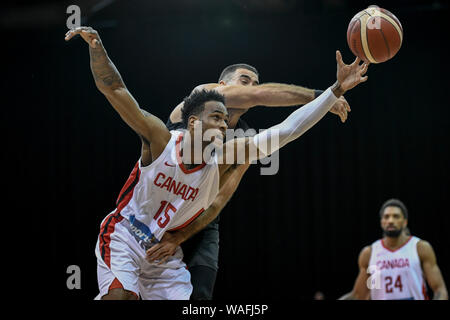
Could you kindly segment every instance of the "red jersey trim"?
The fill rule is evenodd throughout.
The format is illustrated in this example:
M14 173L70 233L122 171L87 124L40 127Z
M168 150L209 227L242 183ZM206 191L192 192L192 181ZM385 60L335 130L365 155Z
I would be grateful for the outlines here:
M183 224L179 226L169 230L167 231L173 231L178 230L182 228L183 228L189 224L203 212L206 210L203 208L202 208L188 220Z
M385 245L383 239L381 239L381 243L383 247L387 250L391 252L395 252L397 251L406 245L412 238L412 236L410 236L408 240L406 242L396 249L393 250L389 248L386 246Z
M101 226L99 238L100 238L100 250L101 256L104 261L110 269L111 248L110 250L111 235L115 230L115 225L120 222L121 222L123 218L120 214L124 207L128 204L132 197L135 187L139 181L140 177L140 172L138 162L133 169L130 175L120 193L117 202L117 209L106 218Z
M184 134L182 132L177 139L176 144L176 153L178 164L182 171L186 174L190 174L197 171L202 169L207 164L204 162L196 167L195 167L192 169L186 169L182 161L181 155L180 144Z

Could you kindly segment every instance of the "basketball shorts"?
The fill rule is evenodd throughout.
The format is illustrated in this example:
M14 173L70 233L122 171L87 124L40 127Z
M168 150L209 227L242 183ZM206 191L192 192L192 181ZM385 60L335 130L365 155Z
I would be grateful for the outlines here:
M102 221L99 237L97 241L95 253L97 258L97 271L98 283L100 294L96 297L100 298L108 293L110 289L120 287L135 294L145 300L188 300L192 292L190 274L183 260L183 253L180 247L164 264L150 263L145 260L146 251L129 232L130 223L127 219L115 213L111 213Z

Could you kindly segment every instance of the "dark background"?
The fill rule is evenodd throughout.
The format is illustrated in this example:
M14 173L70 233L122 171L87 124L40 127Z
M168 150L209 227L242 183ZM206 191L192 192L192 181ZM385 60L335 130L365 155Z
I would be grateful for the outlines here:
M78 4L81 8L83 23L98 30L109 55L120 71L128 88L144 108L166 121L172 109L198 84L216 81L223 67L244 61L259 69L261 82L291 83L324 90L336 80L335 50L340 49L347 64L354 59L346 43L347 25L354 14L372 4L388 9L398 17L404 29L403 47L391 61L369 67L369 81L345 95L353 110L344 125L337 116L329 114L301 138L280 151L280 170L275 176L261 176L257 165L249 169L236 194L221 215L220 264L215 293L215 299L290 299L311 300L316 291L321 290L327 299L334 299L351 290L358 272L357 259L360 250L380 237L378 209L386 199L396 197L404 201L410 212L409 228L413 234L430 242L434 247L442 273L448 285L450 272L448 200L449 196L449 63L447 50L449 6L447 1L262 1L138 1L31 1L2 2L0 21L2 41L2 126L7 145L3 153L5 192L3 196L4 229L14 234L4 246L12 248L17 257L8 273L12 279L26 279L28 287L49 291L51 298L89 300L97 294L95 246L101 220L113 209L116 197L140 154L140 143L135 133L124 124L95 86L90 70L87 44L80 37L65 43L67 5ZM283 120L294 108L261 108L251 109L243 118L254 128L266 128ZM82 272L82 290L67 290L68 265L79 265Z

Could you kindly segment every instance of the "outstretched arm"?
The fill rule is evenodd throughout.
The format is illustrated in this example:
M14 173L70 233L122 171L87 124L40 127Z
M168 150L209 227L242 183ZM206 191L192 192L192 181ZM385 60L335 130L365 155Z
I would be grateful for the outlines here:
M364 76L368 67L367 63L360 64L361 60L357 57L352 64L348 65L344 64L341 54L338 50L336 53L337 67L337 81L316 99L293 112L285 121L266 130L256 135L252 138L240 138L228 141L224 146L224 155L228 160L229 156L228 153L234 154L235 161L237 161L237 154L246 154L246 161L251 161L265 157L271 154L288 143L298 138L315 124L325 115L340 96L360 83L367 81L368 77ZM226 170L226 165L220 165L220 170Z
M206 210L187 226L179 230L172 232L166 232L160 242L148 250L146 259L150 262L158 260L161 264L177 251L176 250L179 245L203 229L215 219L231 198L238 186L244 174L249 167L249 164L247 164L238 166L227 171L221 178L222 185L219 192L214 201L207 210Z
M448 294L446 286L442 275L439 267L437 264L436 256L432 247L428 242L422 240L417 243L417 251L421 262L424 275L427 282L430 286L433 292L433 300L448 300Z
M255 86L232 85L206 84L198 86L193 90L205 89L217 91L225 96L227 108L236 109L248 109L256 106L279 107L303 105L312 101L323 91L310 89L301 86L277 83L266 83ZM344 123L347 118L347 112L351 111L350 107L344 97L340 97L329 111L339 116ZM182 102L171 112L170 119L173 123L177 122L181 122L181 111L183 104Z
M152 148L155 148L155 156L158 157L170 139L171 135L161 120L154 116L146 118L141 112L137 102L127 89L117 69L108 56L99 36L96 30L89 27L80 27L67 32L65 38L66 42L76 35L80 35L89 45L90 63L91 69L97 88L104 94L107 99L122 118L134 131L146 139L147 141L152 142Z

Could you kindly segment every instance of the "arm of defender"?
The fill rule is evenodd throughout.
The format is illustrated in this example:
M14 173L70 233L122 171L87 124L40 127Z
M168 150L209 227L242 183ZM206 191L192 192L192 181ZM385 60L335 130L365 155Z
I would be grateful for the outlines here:
M193 90L199 90L203 89L210 90L214 89L225 96L227 108L238 109L248 109L257 106L279 107L301 105L310 102L316 98L315 90L306 88L300 86L277 83L268 83L255 86L230 85L208 84L198 86ZM329 111L339 116L344 123L347 118L347 112L351 111L350 107L344 97L340 97ZM171 112L170 119L173 123L182 121L181 112L184 103L181 103Z
M370 259L371 253L371 247L367 245L361 252L358 259L359 273L353 287L352 291L346 294L339 298L339 300L369 300L370 296L370 291L367 285L367 281L369 277L367 270Z
M444 280L439 267L437 264L436 256L432 247L428 242L422 240L417 243L417 249L419 257L421 261L422 267L426 281L430 286L433 291L433 300L448 300L448 294Z
M368 77L363 75L367 72L368 64L366 63L360 64L361 59L357 58L352 64L348 65L344 64L340 52L336 50L337 72L337 81L323 93L319 97L293 112L286 120L279 124L254 136L253 139L234 139L227 142L224 146L224 156L226 160L230 157L229 153L234 153L234 160L237 161L237 155L242 153L245 149L246 163L268 156L290 142L296 139L318 122L330 109L337 99L347 91L355 87L360 83L367 81ZM219 170L225 170L226 165L220 165Z
M184 102L180 102L177 106L171 113L169 117L170 121L173 123L181 122L182 120L182 109L184 105ZM214 83L208 83L210 84L206 84L200 85L194 88L192 92L196 90L200 90L204 89L207 90L211 90L221 85Z
M206 210L187 226L179 230L172 232L166 232L161 240L161 242L155 245L147 251L146 259L150 262L158 260L162 263L175 253L178 246L185 241L203 229L214 220L232 197L249 165L242 165L232 169L228 170L221 178L222 185L219 192L214 201L207 210Z
M152 116L146 118L141 112L137 102L127 89L117 69L109 58L97 32L89 27L79 27L66 33L66 42L78 34L89 44L90 62L91 70L97 87L104 95L125 122L137 133L143 137L148 141L158 145L165 146L170 139L170 134L162 121L156 117Z

